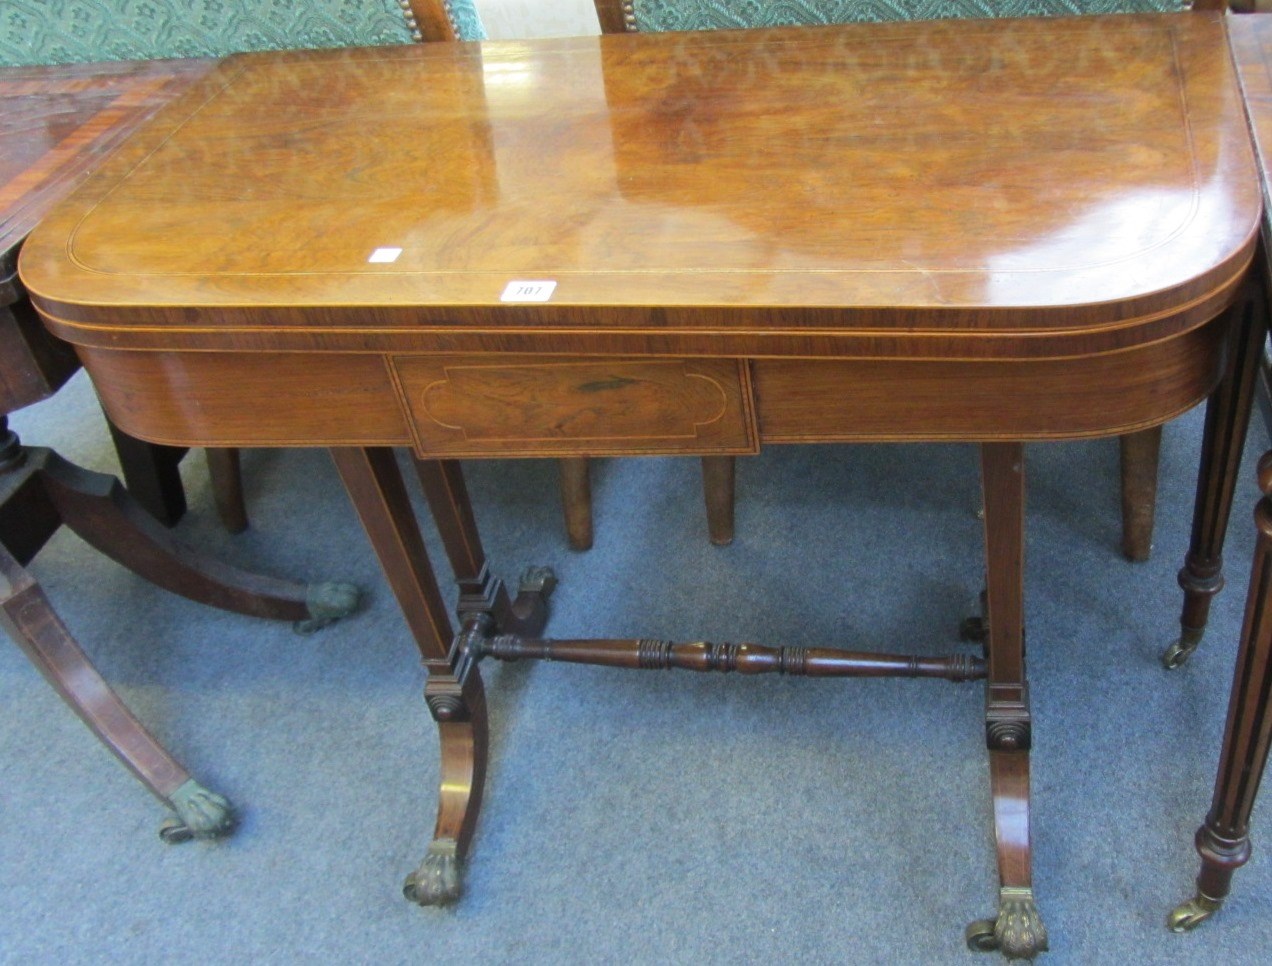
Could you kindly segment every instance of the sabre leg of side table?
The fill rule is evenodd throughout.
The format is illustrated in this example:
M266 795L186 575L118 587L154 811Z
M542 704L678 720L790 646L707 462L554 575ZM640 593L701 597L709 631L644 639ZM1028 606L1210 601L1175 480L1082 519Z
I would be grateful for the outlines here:
M1001 952L1009 958L1030 958L1047 949L1047 934L1032 893L1029 812L1029 765L1031 722L1025 665L1023 611L1024 483L1024 452L1020 443L994 443L981 446L982 478L984 498L987 575L985 600L988 641L988 674L986 696L986 728L1000 885L999 908L996 918L975 921L968 926L965 937L972 950Z
M353 611L357 603L357 589L345 584L303 585L258 576L205 559L177 542L149 513L141 508L114 478L74 466L47 449L23 447L0 416L0 610L4 627L79 717L143 784L177 813L177 819L166 822L160 834L169 842L224 834L234 825L229 802L199 785L143 727L101 677L53 609L39 585L24 568L59 527L65 524L97 549L151 582L195 601L247 615L296 621L299 630L312 630Z
M1265 291L1261 279L1245 285L1241 299L1227 311L1235 314L1228 366L1224 378L1208 400L1190 544L1178 581L1184 592L1180 637L1163 652L1162 661L1168 669L1183 665L1202 641L1212 598L1223 588L1222 553L1254 395L1257 375L1267 331ZM1255 257L1256 266L1263 268L1265 255L1262 247Z
M1211 806L1204 823L1196 832L1195 845L1202 862L1195 896L1172 911L1167 924L1176 933L1192 929L1218 911L1229 892L1232 876L1250 857L1249 821L1272 741L1272 717L1269 713L1269 697L1272 693L1272 451L1261 458L1257 475L1264 495L1255 511L1258 536L1253 562L1241 640L1230 698L1227 721Z
M422 864L404 883L405 897L426 906L453 902L460 897L462 865L475 829L484 783L488 736L485 697L480 675L464 642L471 628L480 633L493 623L490 614L478 610L465 617L464 632L455 637L393 451L387 448L332 448L333 458L419 649L428 675L424 696L438 727L441 749L440 789L434 836ZM475 576L485 570L479 543L463 544L467 527L444 517L439 527L446 536L448 553L461 571L461 588L477 583ZM502 588L482 582L481 596L498 596ZM455 516L467 505L455 495Z

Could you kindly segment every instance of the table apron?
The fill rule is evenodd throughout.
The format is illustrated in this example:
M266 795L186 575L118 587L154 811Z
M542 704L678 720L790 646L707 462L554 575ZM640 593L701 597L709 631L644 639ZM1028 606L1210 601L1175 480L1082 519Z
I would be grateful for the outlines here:
M1134 348L1088 356L1034 360L754 359L322 352L206 351L168 352L77 347L110 416L125 431L147 440L175 445L260 446L410 445L420 456L451 458L755 453L762 443L910 440L1062 439L1114 435L1162 423L1205 399L1223 375L1228 328L1226 315L1174 337Z

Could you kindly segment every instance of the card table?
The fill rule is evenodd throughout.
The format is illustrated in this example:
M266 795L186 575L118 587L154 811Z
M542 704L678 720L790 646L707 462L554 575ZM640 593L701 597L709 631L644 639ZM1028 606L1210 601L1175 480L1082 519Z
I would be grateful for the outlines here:
M52 396L80 366L75 354L41 325L16 274L18 253L31 228L151 114L212 67L208 60L0 69L0 624L102 742L126 764L152 793L177 813L160 831L168 842L220 834L232 827L233 813L225 799L201 786L137 720L99 674L25 566L63 524L111 558L158 585L197 601L255 616L292 620L311 630L353 609L357 594L349 585L302 585L253 575L205 558L176 541L155 517L172 522L186 509L176 465L182 451L161 448L115 433L117 448L133 495L112 477L78 468L48 449L23 446L8 426L8 414Z
M1211 806L1194 839L1202 863L1195 896L1172 911L1167 924L1176 931L1190 930L1215 914L1229 895L1234 872L1248 861L1251 854L1250 819L1272 741L1272 719L1268 706L1272 690L1272 455L1269 451L1258 463L1258 484L1265 495L1256 508L1257 541L1248 590L1245 616ZM1259 275L1259 312L1266 317L1268 288L1272 273L1267 254L1272 228L1268 205L1272 147L1272 18L1259 15L1231 19L1230 40L1249 117L1265 199L1261 253L1255 262Z
M1222 15L1193 12L1158 16L942 22L591 38L242 56L227 59L161 113L33 233L20 272L50 330L75 346L110 415L127 433L168 445L329 447L430 672L425 697L441 736L441 776L435 836L405 893L424 905L457 900L480 803L488 733L479 661L537 658L632 668L855 676L892 674L986 681L985 724L1001 886L997 914L968 927L968 944L1026 958L1047 947L1030 875L1029 756L1032 723L1025 670L1022 575L1025 441L1120 435L1156 426L1209 398L1195 525L1181 580L1186 596L1175 664L1200 640L1210 600L1222 584L1220 556L1263 326L1248 297L1262 201ZM486 563L457 461L468 458L750 454L767 444L964 440L980 444L986 539L985 656L929 657L696 641L542 639L552 574L532 568L513 600ZM452 629L391 451L410 446L460 588L459 629Z

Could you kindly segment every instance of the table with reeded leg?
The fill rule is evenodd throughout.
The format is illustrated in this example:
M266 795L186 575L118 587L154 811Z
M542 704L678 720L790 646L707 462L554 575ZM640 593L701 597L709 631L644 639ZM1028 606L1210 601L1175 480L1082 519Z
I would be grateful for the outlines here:
M486 707L479 661L539 659L647 669L987 680L984 718L1000 875L998 914L968 927L973 947L1029 957L1047 946L1030 874L1029 771L1032 724L1024 660L1024 441L1120 435L1158 425L1209 398L1197 517L1185 571L1184 649L1198 640L1220 579L1218 563L1262 323L1243 298L1259 229L1260 192L1221 15L1183 15L877 25L685 35L654 35L233 57L162 113L31 237L20 270L46 325L76 347L112 418L130 434L168 445L329 446L430 672L425 695L442 741L436 834L406 893L423 904L456 900L479 809L486 749ZM754 453L762 444L963 439L981 445L987 582L985 655L919 656L760 644L540 638L552 575L531 569L513 601L485 560L456 461L469 458ZM411 446L461 592L460 628L452 629L389 447Z
M1272 689L1272 452L1261 458L1256 476L1264 496L1254 511L1258 535L1247 596L1245 616L1211 806L1194 839L1202 863L1194 897L1172 910L1168 925L1177 932L1192 929L1216 913L1229 895L1233 875L1251 856L1250 819L1272 741L1272 714L1268 713ZM1262 252L1257 260L1259 284L1254 310L1266 321L1269 303L1267 297L1272 271L1267 255L1272 226L1267 200L1272 191L1272 17L1259 15L1234 19L1230 24L1231 42L1254 139L1265 199Z

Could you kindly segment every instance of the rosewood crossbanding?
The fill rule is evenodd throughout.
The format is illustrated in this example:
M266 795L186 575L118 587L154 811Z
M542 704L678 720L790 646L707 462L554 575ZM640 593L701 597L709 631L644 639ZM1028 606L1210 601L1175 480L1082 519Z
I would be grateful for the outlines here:
M1187 15L903 24L455 45L232 58L161 115L31 238L21 268L48 326L75 345L114 420L141 438L178 444L329 446L431 675L424 695L440 729L442 776L434 838L405 892L425 904L456 900L479 809L487 741L480 658L533 656L614 664L793 670L794 649L542 639L551 574L532 569L513 600L487 565L455 460L475 457L694 454L721 461L767 444L944 439L980 443L986 509L986 661L807 651L802 667L862 672L926 670L987 679L984 717L1001 884L997 914L968 928L973 947L1030 957L1048 943L1033 892L1028 803L1032 723L1024 656L1024 441L1119 435L1156 426L1213 395L1198 517L1215 522L1189 560L1218 558L1244 406L1252 319L1238 304L1256 243L1261 200L1221 16ZM447 616L391 448L411 446L461 592L458 629Z

